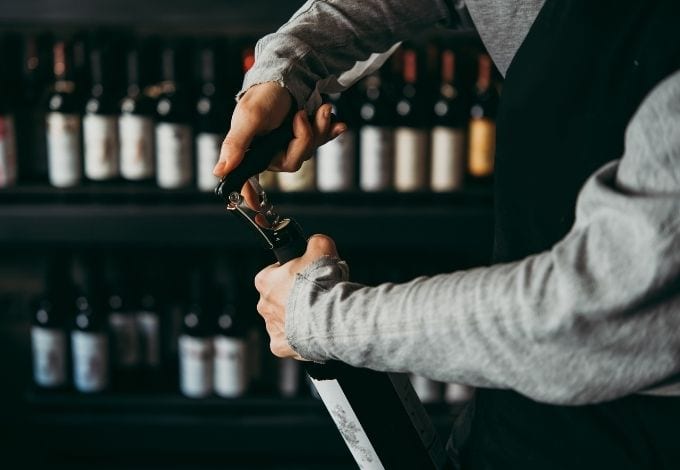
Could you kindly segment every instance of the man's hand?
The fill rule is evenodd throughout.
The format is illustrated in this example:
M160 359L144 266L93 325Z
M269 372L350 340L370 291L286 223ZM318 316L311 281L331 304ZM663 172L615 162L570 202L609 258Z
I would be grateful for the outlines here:
M234 170L244 158L246 152L255 136L269 132L279 127L287 116L293 104L293 98L287 90L274 82L268 82L251 87L242 97L236 107L232 117L230 130L222 144L220 158L213 171L216 176L222 177ZM346 130L347 126L340 122L331 122L331 104L325 104L318 108L312 123L304 110L298 111L293 118L293 138L284 152L274 158L269 168L276 171L294 172L298 170L304 161L312 157L316 148L330 140Z
M289 345L286 338L285 327L286 306L295 278L296 274L303 272L311 263L324 256L338 257L335 244L331 238L323 235L314 235L309 239L306 252L302 257L290 261L282 266L277 263L269 266L258 273L255 278L255 286L260 295L260 299L257 305L257 310L264 319L267 331L270 337L270 349L276 357L302 359Z

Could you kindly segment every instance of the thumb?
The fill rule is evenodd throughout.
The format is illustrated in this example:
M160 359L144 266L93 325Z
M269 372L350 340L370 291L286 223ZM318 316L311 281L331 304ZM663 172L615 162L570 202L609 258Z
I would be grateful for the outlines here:
M232 125L222 144L218 163L213 170L215 176L222 177L234 170L242 161L247 150L258 131L258 124L252 120L241 118L239 119L232 119Z
M310 262L315 260L324 256L339 257L335 243L331 238L325 235L317 234L311 237L308 241L307 248L303 258L306 258Z

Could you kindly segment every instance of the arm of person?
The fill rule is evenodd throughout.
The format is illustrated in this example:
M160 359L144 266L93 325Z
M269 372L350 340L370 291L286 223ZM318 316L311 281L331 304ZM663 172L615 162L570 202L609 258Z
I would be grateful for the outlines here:
M286 341L300 356L316 362L337 359L355 366L387 371L411 371L439 381L512 389L539 401L563 404L584 404L609 400L654 387L680 373L680 236L680 71L660 83L647 97L630 122L625 135L625 152L621 159L608 163L591 176L579 194L575 224L569 234L550 250L517 262L417 279L405 284L369 287L347 282L347 269L333 257L321 257L295 276L285 310Z

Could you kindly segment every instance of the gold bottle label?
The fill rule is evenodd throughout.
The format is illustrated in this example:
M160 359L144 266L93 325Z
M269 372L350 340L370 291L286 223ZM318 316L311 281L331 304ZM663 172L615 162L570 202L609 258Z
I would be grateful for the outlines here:
M468 169L470 174L475 177L486 177L492 175L494 168L495 146L495 122L487 118L478 118L470 120L469 133L470 144L469 149L469 162Z

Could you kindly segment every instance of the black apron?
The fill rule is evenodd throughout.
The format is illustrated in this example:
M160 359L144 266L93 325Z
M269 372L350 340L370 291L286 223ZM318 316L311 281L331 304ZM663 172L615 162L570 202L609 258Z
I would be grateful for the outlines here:
M566 235L574 223L576 197L588 177L600 166L623 155L625 127L647 94L661 81L680 68L680 0L547 0L507 72L497 123L495 261L513 261L549 249ZM631 469L680 469L680 399L636 395L602 404L574 407L540 404L514 392L482 389L478 393L471 434L463 451L464 468L476 470Z

